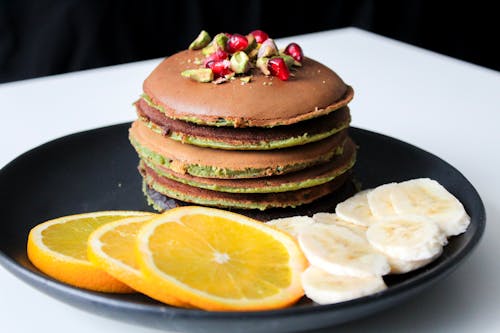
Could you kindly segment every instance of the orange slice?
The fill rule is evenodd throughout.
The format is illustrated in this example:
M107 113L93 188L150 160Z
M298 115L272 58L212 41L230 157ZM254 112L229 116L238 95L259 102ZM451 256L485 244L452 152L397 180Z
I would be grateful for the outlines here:
M127 218L105 224L96 230L89 236L88 243L88 257L90 261L110 275L123 282L135 290L145 294L149 294L153 298L158 299L174 306L185 306L187 305L161 290L156 289L146 282L137 262L134 249L136 241L136 237L140 228L155 215L146 215Z
M216 209L200 207L181 207L170 210L146 223L140 230L137 240L137 256L142 271L147 281L158 291L163 290L181 301L206 310L240 311L273 309L287 306L297 301L304 294L300 281L300 275L308 263L293 238L278 230L257 221L238 214Z
M30 261L42 272L58 280L74 286L96 291L122 293L134 292L130 287L114 278L102 270L94 266L87 258L87 241L90 233L104 224L131 216L151 215L145 212L121 211L103 211L62 217L39 224L31 230L28 237L27 250Z

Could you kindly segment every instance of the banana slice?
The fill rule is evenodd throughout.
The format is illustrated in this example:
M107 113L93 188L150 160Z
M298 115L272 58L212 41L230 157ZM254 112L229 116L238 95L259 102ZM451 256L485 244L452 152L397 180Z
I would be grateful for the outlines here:
M397 187L393 188L390 195L392 204L395 211L399 214L413 214L425 216L435 221L447 236L452 236L464 233L470 223L470 219L460 201L450 193L441 185L436 181L426 178L419 178L399 183Z
M387 288L383 279L379 276L373 276L361 278L357 277L349 277L332 275L319 268L310 265L302 274L301 278L303 288L307 297L319 304L329 304L341 302L368 295L381 291Z
M437 254L430 258L421 260L403 260L390 257L387 257L391 268L391 274L403 274L420 268L425 266L430 263L436 259L442 254L442 250L437 253Z
M294 217L281 218L268 221L266 224L270 225L279 229L289 234L294 238L297 239L298 235L304 227L308 227L314 224L315 222L311 217L305 216L292 216Z
M347 228L362 237L365 237L367 227L362 226L352 223L346 221L342 219L334 213L315 213L312 218L318 224L331 225L335 225Z
M337 215L344 220L358 225L367 227L377 221L372 212L368 203L368 199L367 195L372 190L366 190L358 193L352 197L338 204L337 205L335 210Z
M390 183L383 185L379 186L367 193L367 198L370 209L373 215L377 219L397 215L392 204L391 197L392 190L399 184L395 183Z
M314 227L304 228L299 234L298 238L300 247L311 264L316 266L331 274L335 275L361 277L378 276L386 274L390 271L390 266L386 257L372 248L365 238L346 228L334 225L315 225Z
M369 227L366 234L368 241L373 247L389 257L401 260L407 260L411 261L428 259L433 257L442 251L442 246L446 244L446 237L441 231L435 222L422 216L412 215L406 216L398 216L384 219L380 222L374 224Z

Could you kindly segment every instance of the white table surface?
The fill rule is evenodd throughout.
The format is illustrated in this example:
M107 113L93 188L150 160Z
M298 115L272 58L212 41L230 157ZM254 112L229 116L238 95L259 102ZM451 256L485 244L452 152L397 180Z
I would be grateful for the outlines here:
M481 243L471 256L449 277L401 305L340 327L340 332L500 332L500 242L496 239L500 234L500 156L498 148L500 141L500 73L355 29L349 28L278 40L280 46L292 40L301 44L307 55L320 61L334 69L343 79L354 87L356 94L351 106L353 121L352 125L386 134L416 145L439 156L456 167L471 181L481 195L487 210L487 227ZM152 60L0 85L0 167L25 151L55 138L78 131L132 120L135 116L131 103L141 92L142 81L161 59ZM87 313L55 300L20 281L0 266L0 332L22 332L83 333L94 332L145 333L159 331L131 325Z

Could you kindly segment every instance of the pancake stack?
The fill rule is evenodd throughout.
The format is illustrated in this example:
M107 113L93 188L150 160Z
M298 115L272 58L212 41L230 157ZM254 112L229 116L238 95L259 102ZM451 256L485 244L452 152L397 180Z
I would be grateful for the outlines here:
M353 96L353 91L336 73L314 60L304 57L292 67L290 79L284 80L256 67L254 59L245 73L234 73L205 82L180 75L193 69L208 68L206 48L202 50L186 50L168 57L150 74L143 84L144 93L135 104L138 118L130 127L129 138L140 158L139 169L143 179L143 190L150 204L160 211L166 209L165 199L170 198L186 203L231 209L260 210L295 207L307 204L334 192L345 183L356 160L356 146L347 134L351 116L347 105ZM257 50L262 43L256 43Z

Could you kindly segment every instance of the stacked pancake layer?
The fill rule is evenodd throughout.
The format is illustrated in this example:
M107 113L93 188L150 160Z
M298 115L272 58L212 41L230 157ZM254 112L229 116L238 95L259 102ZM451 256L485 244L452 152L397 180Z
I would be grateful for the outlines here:
M261 209L294 207L309 203L338 189L347 179L356 159L356 147L348 135L350 115L347 103L352 99L353 91L330 69L306 57L292 80L284 81L253 71L251 82L247 83L236 79L221 84L201 83L184 78L179 74L203 56L197 51L183 51L164 60L143 83L144 94L135 105L139 117L130 128L129 137L140 158L139 169L144 181L144 191L150 203L156 205L150 193L156 193L188 203L233 209Z

